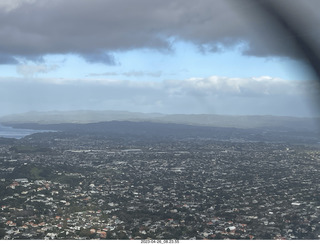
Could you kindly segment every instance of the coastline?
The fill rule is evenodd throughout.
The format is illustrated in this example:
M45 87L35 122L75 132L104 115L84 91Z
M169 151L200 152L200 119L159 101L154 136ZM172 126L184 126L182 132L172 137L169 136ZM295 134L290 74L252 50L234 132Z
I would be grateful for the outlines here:
M20 139L24 137L32 134L42 132L46 132L41 130L23 129L19 129L7 126L0 124L0 137L5 138L9 138Z

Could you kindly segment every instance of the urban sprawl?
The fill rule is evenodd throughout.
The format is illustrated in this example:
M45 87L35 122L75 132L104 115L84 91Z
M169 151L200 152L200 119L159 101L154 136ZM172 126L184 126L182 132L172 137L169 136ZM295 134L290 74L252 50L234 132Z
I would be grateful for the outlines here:
M141 141L132 139L120 140L86 136L64 136L57 133L39 133L20 140L1 142L0 147L0 184L1 188L0 223L0 239L172 239L188 240L197 239L320 239L320 150L317 146L279 143L220 141L198 139Z

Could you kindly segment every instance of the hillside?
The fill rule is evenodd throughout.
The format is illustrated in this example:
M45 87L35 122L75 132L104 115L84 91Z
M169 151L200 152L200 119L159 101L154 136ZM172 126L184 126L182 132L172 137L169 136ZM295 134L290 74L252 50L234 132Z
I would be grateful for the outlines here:
M98 111L80 110L78 111L62 111L40 112L29 112L27 113L4 116L0 118L0 123L5 124L23 124L27 123L46 124L51 124L72 123L81 124L114 121L150 122L183 124L187 125L208 126L214 127L235 128L249 129L252 128L260 128L276 130L281 130L310 131L317 130L320 119L273 116L268 115L264 116L238 116L224 115L202 114L173 114L141 113L137 113L122 111Z

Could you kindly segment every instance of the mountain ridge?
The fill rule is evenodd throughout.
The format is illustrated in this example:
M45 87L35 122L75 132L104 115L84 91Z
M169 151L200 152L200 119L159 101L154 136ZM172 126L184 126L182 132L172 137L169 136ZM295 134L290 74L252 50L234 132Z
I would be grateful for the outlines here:
M47 124L61 124L66 123L83 124L103 122L114 121L150 122L161 123L169 123L189 125L218 127L233 128L270 128L302 130L310 131L311 130L318 129L320 118L305 118L285 116L261 115L226 115L204 114L174 114L146 113L108 110L103 111L87 110L76 110L74 111L61 111L39 112L33 111L25 113L9 115L0 117L0 123L5 124L15 124L15 125L28 123Z

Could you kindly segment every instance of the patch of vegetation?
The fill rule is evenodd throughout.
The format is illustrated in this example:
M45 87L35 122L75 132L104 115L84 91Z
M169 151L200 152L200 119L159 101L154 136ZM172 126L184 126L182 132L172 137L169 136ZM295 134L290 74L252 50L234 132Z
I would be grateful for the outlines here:
M17 141L17 139L11 138L6 138L0 137L0 145L11 145Z
M64 175L62 176L61 176L56 179L55 180L63 184L67 184L74 187L79 185L79 184L81 180L82 179L76 176L68 176Z
M49 148L39 147L35 147L28 145L18 145L16 146L12 146L10 149L10 151L12 151L16 153L32 153L43 152L41 153L51 152L51 149Z
M19 167L16 167L12 173L12 178L27 178L31 180L35 180L48 179L52 178L52 171L51 169L40 166L35 166L23 165Z

